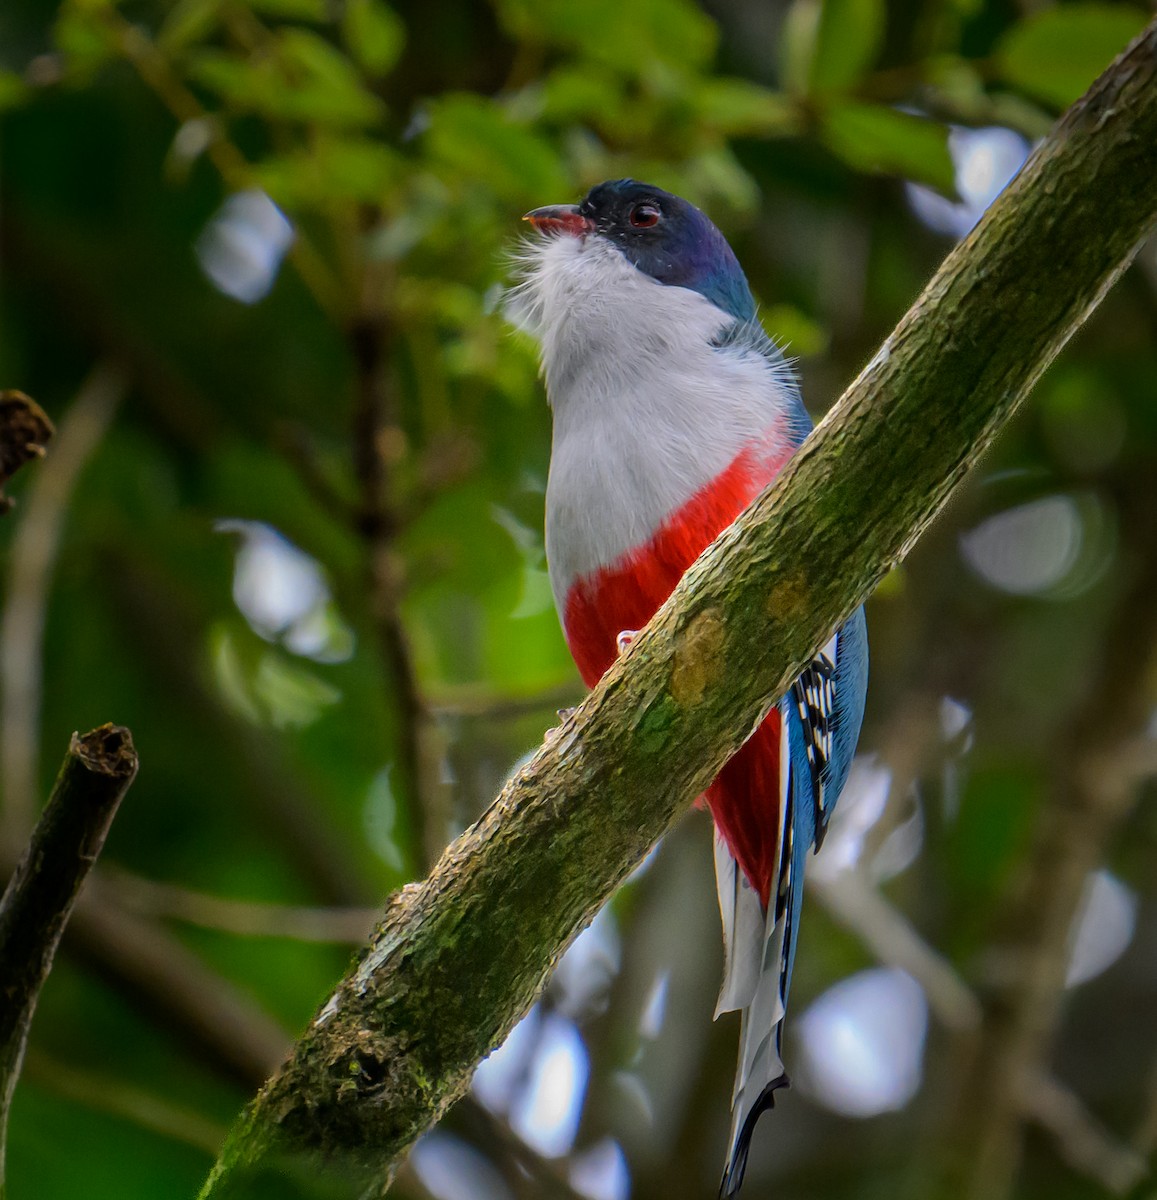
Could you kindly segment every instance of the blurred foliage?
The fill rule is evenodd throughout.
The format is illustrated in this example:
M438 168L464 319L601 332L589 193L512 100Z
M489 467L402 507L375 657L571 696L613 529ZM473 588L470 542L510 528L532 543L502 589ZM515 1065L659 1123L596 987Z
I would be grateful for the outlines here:
M303 921L319 906L375 906L482 810L512 766L581 690L551 608L540 529L550 433L531 345L502 324L499 293L522 212L628 173L688 195L718 219L745 264L772 333L791 344L813 412L826 408L898 319L951 243L919 220L916 185L934 189L965 227L988 160L963 161L950 131L998 125L1035 139L1147 20L1133 4L1006 5L990 0L711 0L443 0L124 0L7 0L1 11L0 384L35 395L62 431L54 453L11 485L20 506L0 523L6 577L0 667L5 830L22 836L73 730L113 719L133 728L143 768L113 831L98 895L238 989L238 1025L206 1037L181 1005L150 989L91 939L73 939L43 995L11 1130L9 1194L40 1199L193 1196L217 1136L261 1074L235 1062L252 1017L300 1028L344 965L348 949L305 940ZM1153 705L1155 493L1157 264L1150 249L1051 373L985 470L870 606L874 671L862 751L890 770L891 792L857 853L888 901L982 1001L995 997L982 1033L945 1023L934 996L921 1088L902 1110L861 1120L837 1114L818 1088L788 1096L758 1133L749 1176L751 1194L835 1197L962 1195L954 1174L982 1141L967 1100L969 1047L994 1048L1010 985L1006 942L1045 943L1044 908L1080 900L1042 868L1072 847L1040 851L1055 812L1083 811L1068 791L1092 769L1126 771ZM636 1197L714 1196L730 1092L734 1029L708 1024L720 967L705 822L696 814L613 905L622 963L577 1015L591 1067L577 1150L617 1138ZM1080 1136L1153 1151L1154 810L1128 805L1081 836L1138 898L1131 946L1112 970L1075 993L1038 1053L1094 1117L1026 1139L1018 1196L1100 1195L1109 1174ZM805 923L794 1010L888 953L816 889ZM562 1196L572 1158L544 1163L486 1124L480 1104L451 1114L446 1127L498 1166L508 1195ZM659 1030L641 1035L639 1020L658 977L671 983ZM1050 496L1054 523L985 524ZM398 1194L452 1194L411 1168ZM907 861L885 870L905 829Z

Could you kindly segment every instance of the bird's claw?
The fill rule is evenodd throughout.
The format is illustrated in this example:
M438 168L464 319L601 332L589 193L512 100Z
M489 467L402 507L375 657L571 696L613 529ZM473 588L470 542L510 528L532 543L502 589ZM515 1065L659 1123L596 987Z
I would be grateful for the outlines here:
M558 724L552 727L548 728L544 735L544 742L549 743L558 737L561 732L563 724L578 710L578 705L556 710L558 718Z
M619 656L623 655L638 635L639 630L625 630L619 632L616 639L617 652Z

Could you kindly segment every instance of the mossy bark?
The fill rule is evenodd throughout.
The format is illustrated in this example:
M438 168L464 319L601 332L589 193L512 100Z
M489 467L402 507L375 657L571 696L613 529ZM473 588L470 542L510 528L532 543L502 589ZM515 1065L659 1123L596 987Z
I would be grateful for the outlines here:
M527 1009L570 940L714 776L833 629L915 542L1065 342L1093 310L1157 219L1157 29L1154 22L1060 122L970 237L956 247L914 306L775 484L705 553L623 659L507 786L487 813L449 848L428 879L395 895L370 946L236 1126L202 1197L223 1197L255 1164L303 1157L313 1172L324 1163L374 1193L385 1188L394 1163L468 1086L473 1069Z

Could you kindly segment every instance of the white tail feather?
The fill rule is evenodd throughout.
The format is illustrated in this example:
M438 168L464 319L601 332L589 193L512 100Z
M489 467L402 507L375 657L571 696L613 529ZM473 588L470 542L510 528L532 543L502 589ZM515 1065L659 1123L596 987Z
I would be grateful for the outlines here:
M780 1054L780 1034L786 1006L785 986L791 901L781 887L790 888L792 849L789 834L792 811L790 755L784 749L780 765L779 794L778 868L769 885L769 906L765 912L758 894L741 870L719 832L715 831L715 867L725 949L725 972L716 1013L741 1010L739 1057L733 1093L731 1131L721 1196L734 1196L742 1182L751 1135L759 1114L771 1104L775 1089L788 1083Z
M715 1018L726 1012L746 1009L752 1002L759 979L765 928L765 918L759 897L732 856L717 828L714 841L716 878L723 932L725 962L723 983L715 1011Z
M786 929L786 918L782 915L778 921L768 921L763 965L751 1003L744 1008L741 1024L740 1047L733 1097L732 1129L730 1147L733 1152L741 1128L750 1111L768 1085L785 1073L778 1051L777 1027L785 1015L785 1004L781 989L783 974L780 963Z
M786 908L776 920L773 908L760 931L761 946L754 947L749 961L760 964L753 994L742 1009L738 1063L733 1091L731 1127L723 1181L720 1197L735 1197L743 1178L752 1133L759 1114L772 1104L773 1092L788 1082L780 1052L780 1032L785 1010L783 963L788 920Z

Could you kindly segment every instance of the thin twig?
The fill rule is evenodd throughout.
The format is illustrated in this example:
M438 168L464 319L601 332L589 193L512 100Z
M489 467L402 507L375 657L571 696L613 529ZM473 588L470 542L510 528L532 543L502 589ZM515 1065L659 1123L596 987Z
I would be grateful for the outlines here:
M382 911L374 908L296 906L230 899L118 871L102 880L102 889L126 909L146 917L167 918L244 937L271 937L313 942L355 945L366 941Z
M61 936L84 880L99 854L120 802L135 776L138 763L129 730L107 724L81 737L74 735L50 799L0 902L0 1060L0 1196L4 1191L3 1173L8 1115L36 1003L50 969Z
M436 716L497 721L514 720L523 717L572 707L581 701L583 694L581 685L577 679L548 689L528 694L502 693L489 688L470 685L442 688L428 697L428 707Z
M122 377L112 368L101 364L91 373L64 417L51 455L27 495L10 550L7 596L0 622L0 758L3 780L4 805L0 827L0 843L12 855L27 836L40 792L37 776L44 630L51 582L70 501L79 477L108 428L126 387Z
M1052 1134L1059 1153L1071 1167L1096 1180L1107 1190L1116 1195L1126 1195L1149 1173L1145 1156L1135 1148L1119 1142L1107 1131L1073 1091L1045 1073L1026 1079L1025 1093L1022 1099L1024 1112Z
M125 993L139 1008L179 1034L205 1063L246 1090L260 1085L282 1060L291 1038L284 1028L240 988L210 968L194 953L153 922L123 909L107 896L99 878L94 878L77 905L65 937L65 951Z
M195 1148L213 1156L218 1152L226 1131L224 1127L200 1113L175 1104L160 1094L134 1085L114 1076L87 1071L30 1047L25 1057L23 1073L24 1079L69 1100L93 1110L113 1115L159 1135Z
M398 726L396 768L392 779L399 804L407 815L409 866L414 873L423 875L442 850L449 829L440 804L442 788L438 778L435 724L420 688L400 610L403 587L403 567L394 543L400 526L396 486L386 467L397 463L405 452L405 438L398 422L395 399L387 377L394 330L383 313L368 310L350 328L349 339L357 376L357 393L353 419L353 461L361 493L358 529L366 548L370 612L378 638L386 681L393 695Z
M933 1011L946 1028L959 1032L970 1032L978 1027L981 1017L981 1004L945 957L924 941L905 916L888 902L870 882L862 870L852 869L827 877L813 871L806 880L809 889L817 894L837 922L854 933L880 961L906 971L921 985Z

